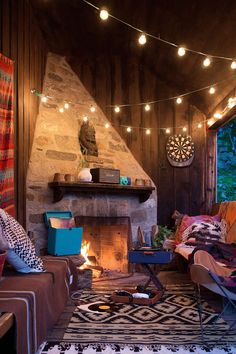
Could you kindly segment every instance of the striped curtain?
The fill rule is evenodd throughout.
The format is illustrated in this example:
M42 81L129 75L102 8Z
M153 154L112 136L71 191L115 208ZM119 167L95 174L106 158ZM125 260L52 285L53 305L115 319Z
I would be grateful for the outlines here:
M14 217L14 205L15 207L14 198L14 130L13 101L13 74L14 66L13 61L6 57L0 53L0 207L6 211Z

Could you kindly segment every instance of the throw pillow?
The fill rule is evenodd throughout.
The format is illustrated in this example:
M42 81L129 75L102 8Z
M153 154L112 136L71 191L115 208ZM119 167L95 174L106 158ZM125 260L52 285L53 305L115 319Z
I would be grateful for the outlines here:
M196 243L197 242L204 243L209 243L217 241L224 242L225 242L226 234L226 222L222 218L221 222L216 221L208 222L196 222L191 225L185 230L183 234L182 241L184 243L190 240L190 239L194 239Z
M175 236L175 240L177 244L182 242L182 237L185 230L194 223L197 222L207 222L220 221L221 219L222 218L218 215L213 216L207 215L200 215L194 216L184 215L184 216L178 229Z
M7 259L17 271L22 272L43 272L43 263L41 259L36 254L34 246L30 240L22 226L11 216L6 212L2 209L0 209L0 217L1 239L1 244L4 244L7 251Z

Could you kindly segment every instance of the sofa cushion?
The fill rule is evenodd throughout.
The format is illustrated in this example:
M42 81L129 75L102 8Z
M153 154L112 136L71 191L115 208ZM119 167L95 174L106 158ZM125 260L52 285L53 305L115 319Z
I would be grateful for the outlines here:
M184 215L182 219L181 223L176 232L175 236L175 240L177 244L183 242L183 239L182 241L184 231L192 225L193 223L198 222L207 222L211 223L215 221L220 221L221 219L222 218L218 215L211 216L209 215L200 215L194 216Z
M216 242L220 241L221 242L225 242L227 230L226 223L223 218L220 222L216 221L208 222L201 221L203 222L196 222L189 226L184 232L182 238L182 242L186 243L189 240L193 240L193 242L208 243Z
M7 252L7 259L17 271L22 272L43 272L43 263L41 259L36 254L34 246L23 228L15 219L2 209L0 209L0 218L1 240L1 244Z
M226 242L228 243L232 243L236 242L236 201L232 201L228 202L222 202L220 205L219 211L219 215L223 218L224 218L227 224L227 233Z

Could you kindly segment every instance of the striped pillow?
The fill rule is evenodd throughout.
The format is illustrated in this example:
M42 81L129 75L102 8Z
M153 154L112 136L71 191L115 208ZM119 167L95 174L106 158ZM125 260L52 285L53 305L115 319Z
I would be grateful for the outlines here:
M197 242L206 243L217 242L215 241L225 242L227 230L226 222L223 218L220 222L216 221L208 222L196 222L191 225L184 231L182 239L182 242L186 243L189 239L193 239Z

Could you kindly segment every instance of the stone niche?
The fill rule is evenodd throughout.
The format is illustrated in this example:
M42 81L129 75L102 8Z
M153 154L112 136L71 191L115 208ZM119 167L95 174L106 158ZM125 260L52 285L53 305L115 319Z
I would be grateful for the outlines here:
M145 231L150 232L152 224L156 224L157 216L157 201L156 188L146 202L140 203L138 196L134 195L121 195L86 193L73 193L65 194L61 201L53 204L53 191L49 188L48 183L53 181L54 173L71 174L76 181L82 156L78 137L80 128L83 123L83 117L87 116L95 128L98 151L98 157L91 160L89 168L98 167L119 169L121 175L131 177L133 184L136 178L150 179L149 177L135 159L123 140L112 126L108 130L103 127L110 122L84 87L77 76L72 70L64 58L50 53L48 56L43 88L43 94L50 97L46 103L40 102L29 166L27 173L27 230L33 232L36 239L36 249L38 253L45 253L47 245L47 232L44 222L43 215L45 211L60 210L70 210L75 215L95 217L127 217L130 221L130 238L127 242L127 248L136 242L138 225ZM60 114L59 109L65 102L70 102L70 107ZM91 105L97 109L93 114L90 110Z

